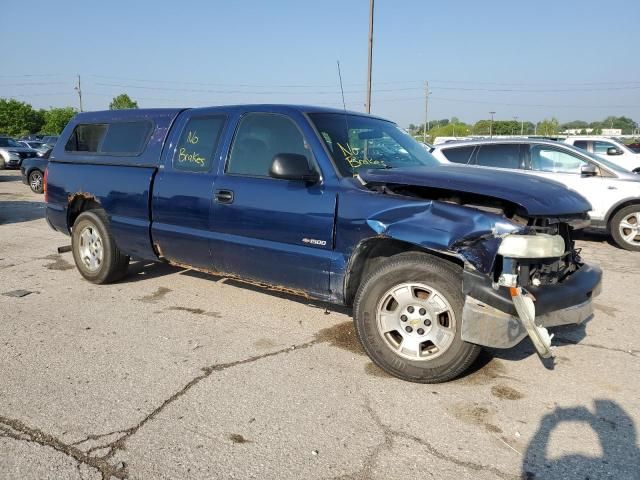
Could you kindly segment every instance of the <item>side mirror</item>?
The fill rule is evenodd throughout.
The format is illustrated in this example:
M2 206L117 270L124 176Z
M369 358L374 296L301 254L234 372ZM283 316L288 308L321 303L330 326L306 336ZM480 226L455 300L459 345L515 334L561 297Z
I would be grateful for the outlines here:
M581 167L581 175L584 176L590 177L591 176L596 176L598 173L598 169L595 165L591 164L586 164Z
M310 184L318 183L320 179L319 173L309 167L309 163L307 157L303 155L290 153L281 153L274 156L269 173L270 176L274 178L298 181L303 181Z
M619 149L615 147L610 147L608 148L607 149L607 155L615 156L616 155L620 155L624 153Z

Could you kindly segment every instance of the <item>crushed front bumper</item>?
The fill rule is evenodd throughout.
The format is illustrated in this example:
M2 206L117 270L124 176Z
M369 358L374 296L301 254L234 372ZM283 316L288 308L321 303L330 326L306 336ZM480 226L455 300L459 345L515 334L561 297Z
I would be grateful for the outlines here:
M461 336L464 341L480 345L497 348L510 348L516 345L527 335L527 331L516 309L508 288L502 287L495 291L489 278L476 272L465 271L463 285L463 290L466 296L462 319ZM535 301L535 324L541 327L551 327L572 324L579 324L593 316L593 306L592 299L601 292L602 271L597 267L585 264L562 283L529 289Z

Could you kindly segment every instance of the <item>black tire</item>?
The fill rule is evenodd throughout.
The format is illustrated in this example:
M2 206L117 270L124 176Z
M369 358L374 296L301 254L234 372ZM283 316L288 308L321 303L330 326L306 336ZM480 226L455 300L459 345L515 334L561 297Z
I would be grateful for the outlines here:
M75 263L78 270L85 279L96 284L102 284L114 282L120 279L126 274L129 262L129 257L122 254L118 248L108 227L109 223L106 213L102 210L97 209L83 212L79 215L74 223L72 231L72 250ZM97 267L91 269L82 252L85 245L82 238L84 230L97 234L102 252L101 261L96 262Z
M353 313L356 331L363 348L375 364L390 374L403 380L420 383L436 383L448 381L460 375L474 362L481 350L480 346L461 341L461 326L464 297L461 286L462 282L461 267L428 254L410 252L397 255L388 259L371 273L360 286L356 296ZM448 302L454 317L455 333L448 347L434 358L412 360L404 357L390 346L388 341L378 328L377 312L379 303L383 301L385 295L392 287L411 282L415 282L432 287Z
M620 247L626 250L633 251L640 251L640 204L634 204L620 209L611 219L609 225L609 229L614 242ZM621 231L621 222L634 213L637 214L633 217L635 222L633 225L638 225L639 228L638 233L635 238L639 243L631 243L625 239ZM622 228L623 232L633 233L633 228L628 228L626 229Z
M44 192L44 178L43 174L40 170L34 169L29 174L28 180L30 188L34 193L41 194Z

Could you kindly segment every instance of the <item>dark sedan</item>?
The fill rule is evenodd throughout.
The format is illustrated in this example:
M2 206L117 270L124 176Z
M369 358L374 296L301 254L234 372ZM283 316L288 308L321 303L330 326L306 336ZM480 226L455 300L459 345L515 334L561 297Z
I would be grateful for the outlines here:
M23 161L20 167L22 176L23 183L29 186L34 193L42 194L44 191L44 176L48 163L48 159L51 152L51 149L45 153L43 157L34 157L26 159Z

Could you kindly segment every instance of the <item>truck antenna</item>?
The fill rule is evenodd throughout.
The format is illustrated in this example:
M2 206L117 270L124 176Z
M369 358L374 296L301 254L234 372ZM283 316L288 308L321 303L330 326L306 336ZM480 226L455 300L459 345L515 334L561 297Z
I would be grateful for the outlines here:
M337 61L337 67L339 79L339 83L340 85L342 98L343 108L346 113L346 105L344 95L343 85L342 80L341 74L340 63L338 59Z

